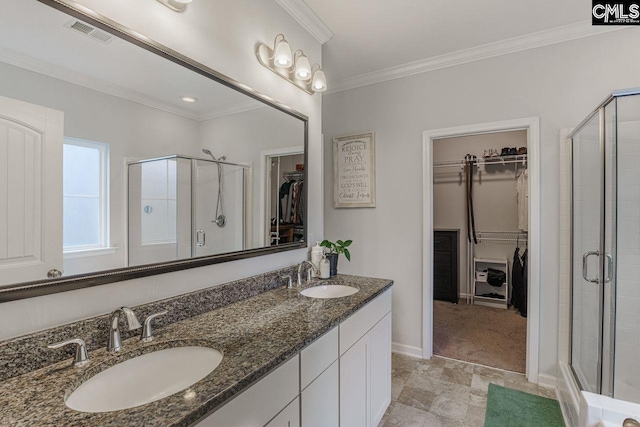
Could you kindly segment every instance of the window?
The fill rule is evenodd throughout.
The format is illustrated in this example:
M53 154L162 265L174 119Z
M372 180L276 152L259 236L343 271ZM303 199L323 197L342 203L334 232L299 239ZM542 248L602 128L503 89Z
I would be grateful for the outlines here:
M109 146L107 144L92 142L69 138L65 138L63 149L63 248L65 252L73 252L105 248L109 247L108 234L108 161Z

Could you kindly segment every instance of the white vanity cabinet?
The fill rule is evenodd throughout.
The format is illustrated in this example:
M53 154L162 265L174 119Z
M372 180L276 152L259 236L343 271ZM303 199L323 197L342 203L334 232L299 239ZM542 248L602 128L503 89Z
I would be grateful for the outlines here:
M391 401L391 293L387 291L348 319L340 325L340 426L348 426L376 427Z
M286 418L292 418L287 408L291 408L297 415L298 424L284 422L284 427L299 427L299 405L298 401L299 389L299 355L297 355L262 379L218 410L200 422L197 427L263 427L267 425L271 427L279 427L278 418L281 414Z
M201 427L376 427L391 401L391 290L387 290L327 333L305 348L301 352L198 424Z

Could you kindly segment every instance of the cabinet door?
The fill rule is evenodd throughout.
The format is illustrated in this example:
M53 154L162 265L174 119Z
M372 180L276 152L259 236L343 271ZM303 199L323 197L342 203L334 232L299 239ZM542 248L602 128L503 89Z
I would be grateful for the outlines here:
M338 426L339 422L339 376L338 361L335 361L332 365L310 384L302 393L302 427L323 427Z
M340 426L350 426L366 427L370 426L370 419L369 415L367 382L368 372L368 356L369 334L366 334L342 355L340 359Z
M299 398L297 398L287 406L287 407L264 427L300 427L300 413Z
M370 417L372 426L377 426L391 401L391 313L388 313L369 333L369 379L368 383L370 390Z

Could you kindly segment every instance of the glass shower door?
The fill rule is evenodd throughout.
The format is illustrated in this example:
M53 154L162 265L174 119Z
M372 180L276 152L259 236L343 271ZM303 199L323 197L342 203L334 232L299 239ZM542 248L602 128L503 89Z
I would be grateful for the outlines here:
M591 120L578 134L573 137L572 146L573 189L572 194L572 258L572 298L571 365L583 391L599 393L602 372L601 367L602 307L600 289L600 253L603 212L601 201L603 194L603 170L601 138L601 115L597 114Z

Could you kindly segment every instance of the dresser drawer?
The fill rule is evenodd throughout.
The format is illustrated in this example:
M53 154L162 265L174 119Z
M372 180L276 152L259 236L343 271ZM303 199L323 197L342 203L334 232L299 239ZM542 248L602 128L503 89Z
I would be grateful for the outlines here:
M453 246L453 239L451 235L445 235L436 231L434 234L434 250L450 250Z

